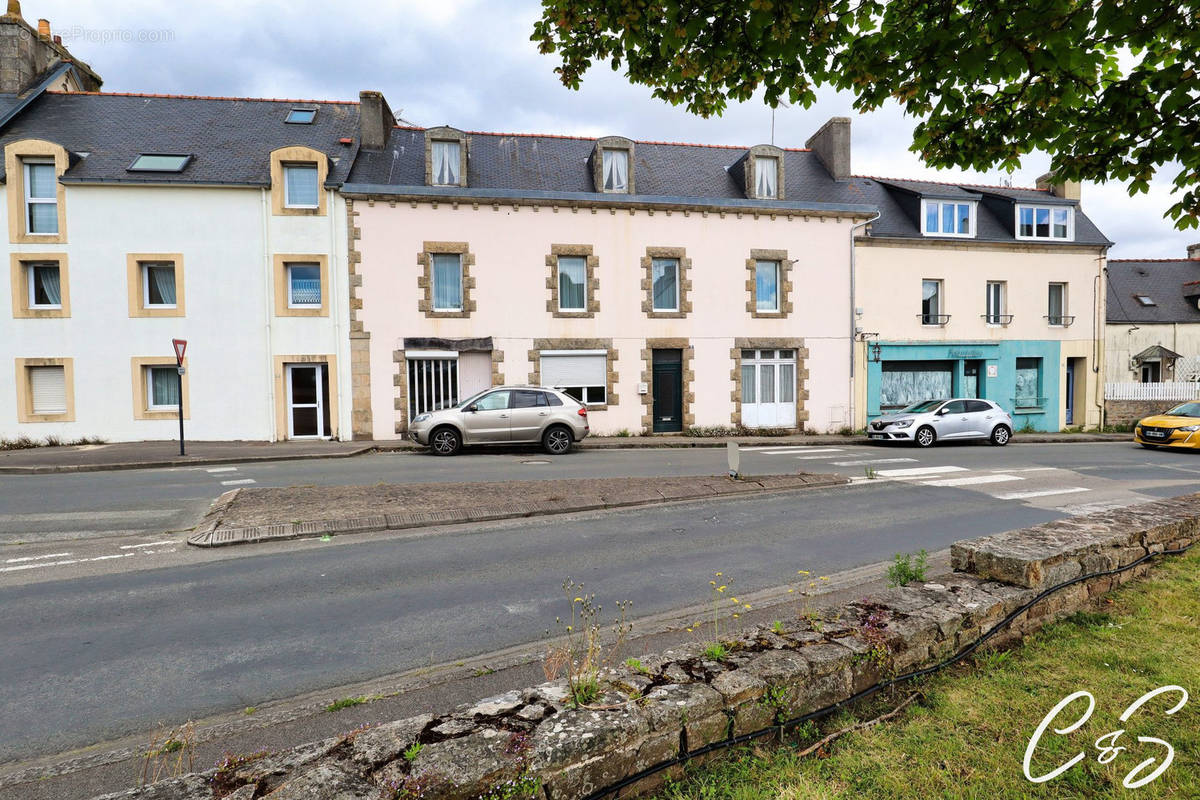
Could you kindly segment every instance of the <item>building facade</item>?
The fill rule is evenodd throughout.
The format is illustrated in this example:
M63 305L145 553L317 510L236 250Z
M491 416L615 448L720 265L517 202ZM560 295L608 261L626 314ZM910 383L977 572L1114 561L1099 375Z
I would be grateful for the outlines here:
M995 401L1012 414L1018 430L1056 431L1068 427L1092 427L1100 425L1104 382L1104 296L1101 283L1109 243L1080 208L1078 185L1043 185L1034 190L857 177L853 183L880 208L880 218L855 240L861 405L856 416L857 426L921 400L943 397L980 397Z
M853 385L850 380L849 265L851 227L868 219L875 209L849 200L815 151L768 147L737 148L638 142L618 137L591 139L396 127L380 150L363 149L345 187L352 222L351 287L355 435L380 439L402 436L414 415L451 404L496 383L558 386L587 404L594 433L680 432L699 426L828 431L848 425Z

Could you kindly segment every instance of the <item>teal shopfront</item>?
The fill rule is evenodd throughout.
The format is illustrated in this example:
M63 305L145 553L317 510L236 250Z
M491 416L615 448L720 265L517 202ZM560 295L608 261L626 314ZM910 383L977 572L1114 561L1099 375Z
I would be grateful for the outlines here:
M1016 430L1057 431L1059 427L1060 391L1060 347L1057 341L1026 340L944 343L889 341L867 342L867 411L869 420L923 400L956 397L977 397L992 400L1012 414Z

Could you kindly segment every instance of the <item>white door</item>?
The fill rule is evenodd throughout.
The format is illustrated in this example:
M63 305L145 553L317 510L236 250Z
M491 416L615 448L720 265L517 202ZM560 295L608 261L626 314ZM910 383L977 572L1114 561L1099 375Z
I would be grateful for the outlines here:
M321 364L292 364L286 366L287 376L288 431L289 438L319 438L328 436L324 420L324 390Z
M742 350L742 424L746 427L796 427L796 359L794 350Z

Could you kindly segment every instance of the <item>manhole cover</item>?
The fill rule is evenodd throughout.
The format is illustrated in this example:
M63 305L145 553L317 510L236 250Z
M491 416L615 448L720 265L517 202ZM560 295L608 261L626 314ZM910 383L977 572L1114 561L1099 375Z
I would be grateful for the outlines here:
M548 460L526 460L521 462L522 464L531 465L543 465L553 463Z

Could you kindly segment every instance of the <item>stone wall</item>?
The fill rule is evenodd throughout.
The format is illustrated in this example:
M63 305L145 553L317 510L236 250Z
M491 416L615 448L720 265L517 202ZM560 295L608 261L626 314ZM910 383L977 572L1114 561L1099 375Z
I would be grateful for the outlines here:
M1105 424L1114 426L1132 424L1145 417L1162 413L1179 404L1182 401L1132 400L1105 400Z
M561 680L464 705L450 712L390 722L283 752L233 759L211 771L105 797L109 800L197 800L217 797L282 800L419 796L430 800L474 798L502 784L540 788L547 800L576 800L664 761L678 762L632 787L633 792L647 792L681 769L680 761L708 745L762 729L846 699L890 676L937 663L969 646L1045 589L1061 583L1130 565L1147 554L1178 549L1200 539L1200 493L957 543L951 548L955 572L933 583L888 590L842 607L816 629L806 620L794 620L779 630L762 627L746 630L727 644L730 654L720 663L706 658L700 643L641 659L641 671L622 666L606 675L604 695L591 707L576 708L567 702L567 685ZM1020 615L991 641L1011 641L1092 603L1097 596L1151 568L1148 561L1117 575L1086 578L1049 596ZM404 755L416 742L422 745L411 760Z

